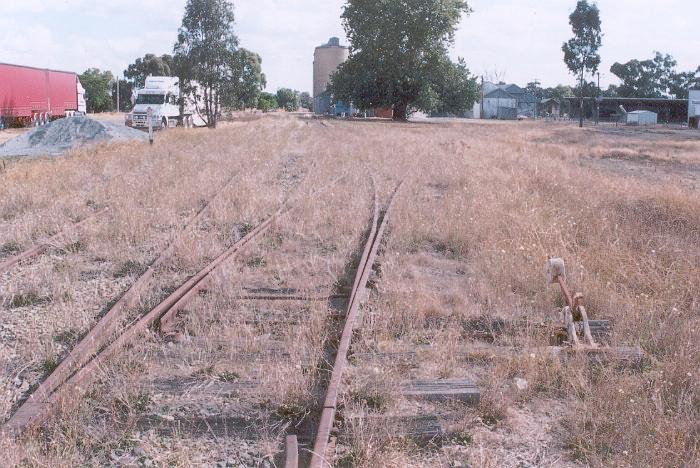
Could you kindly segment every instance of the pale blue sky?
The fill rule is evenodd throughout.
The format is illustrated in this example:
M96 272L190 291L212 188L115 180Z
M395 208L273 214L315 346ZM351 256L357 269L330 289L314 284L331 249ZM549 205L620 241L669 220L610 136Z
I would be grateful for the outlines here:
M136 58L147 53L171 53L186 0L0 0L0 61L81 72L91 66L120 73ZM545 86L573 82L562 61L561 45L571 34L566 18L575 5L576 0L470 0L474 13L462 21L452 55L464 57L473 73L524 84L537 77ZM271 92L282 86L311 91L313 48L334 35L345 37L339 18L344 0L235 0L236 28L242 46L260 53ZM700 63L700 3L696 0L599 0L605 34L603 50L602 81L604 85L615 80L608 70L615 61L650 57L655 50L671 53L679 61L679 70L694 70Z

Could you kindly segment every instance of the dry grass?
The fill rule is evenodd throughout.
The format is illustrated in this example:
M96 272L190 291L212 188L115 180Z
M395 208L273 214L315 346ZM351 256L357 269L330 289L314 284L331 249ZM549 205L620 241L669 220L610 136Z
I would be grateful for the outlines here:
M189 465L228 460L245 465L271 463L286 429L310 418L317 405L324 348L335 332L325 302L260 304L236 299L245 288L292 288L317 294L330 293L342 280L351 255L358 249L369 212L370 186L363 178L365 165L374 172L382 201L406 173L410 180L398 197L377 279L353 351L383 352L422 349L416 365L356 363L344 395L347 412L389 414L440 410L450 416L458 438L425 448L358 423L348 435L342 461L365 466L449 465L458 462L478 466L558 465L681 466L694 464L700 454L699 326L700 244L699 140L689 132L664 133L579 129L559 124L401 124L332 122L328 124L271 115L261 120L230 124L214 132L168 132L153 146L100 147L63 158L13 163L0 177L0 251L25 247L106 205L110 211L42 258L0 277L2 335L0 341L0 387L7 396L0 413L6 418L25 381L32 386L95 321L101 310L132 282L199 206L232 174L233 182L213 203L206 217L179 240L174 257L159 270L135 314L146 309L276 208L289 194L300 194L293 210L255 247L217 272L207 293L190 304L179 323L184 336L170 345L155 335L125 353L103 376L83 403L50 426L42 438L27 438L13 448L30 464L63 465L117 463L121 454L162 464ZM484 351L469 332L469 322L479 317L557 319L558 291L544 284L542 267L548 254L564 257L574 289L584 292L590 314L615 321L614 344L639 344L650 358L641 372L621 371L614 366L591 368L580 359L564 363L538 350L550 343L537 329L499 335L489 346L524 350L519 356L507 357ZM396 387L407 377L469 377L483 387L480 407L418 408L402 399ZM163 433L142 425L153 416L190 417L207 413L247 415L257 422L220 439L193 435L186 430ZM309 193L344 173L347 177L311 197ZM454 350L474 346L466 362ZM516 390L514 378L527 380L527 390ZM165 381L179 381L176 391L163 390ZM241 441L252 432L256 442L241 448ZM228 393L206 397L212 387Z

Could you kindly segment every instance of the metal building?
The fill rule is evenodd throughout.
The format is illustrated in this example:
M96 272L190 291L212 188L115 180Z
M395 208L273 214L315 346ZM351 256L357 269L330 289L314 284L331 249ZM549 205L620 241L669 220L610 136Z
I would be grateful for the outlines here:
M474 111L474 116L478 116L483 119L491 119L514 120L521 117L528 117L533 118L537 116L538 112L538 101L536 97L529 93L524 89L514 84L497 84L486 82L483 85L483 102L478 104L479 108L477 113L476 105Z
M652 126L657 124L658 119L658 115L653 112L645 110L639 110L626 113L626 124L634 126Z
M690 128L700 128L700 89L689 90L688 113L688 124Z
M330 110L330 98L326 92L332 74L336 71L338 67L348 59L349 55L349 48L341 45L338 37L331 37L327 43L316 48L314 53L313 74L313 84L314 112L320 114L327 114Z

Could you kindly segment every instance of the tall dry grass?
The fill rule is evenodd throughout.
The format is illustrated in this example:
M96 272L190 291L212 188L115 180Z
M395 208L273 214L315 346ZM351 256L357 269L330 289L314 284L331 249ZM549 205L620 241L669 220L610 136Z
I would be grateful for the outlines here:
M382 202L405 175L409 181L398 196L374 288L353 350L371 352L430 348L413 370L391 362L368 368L357 365L346 384L346 413L366 411L369 401L379 413L392 414L411 408L396 389L404 378L468 377L483 387L479 408L447 407L460 438L426 448L372 431L351 431L343 460L366 466L448 465L458 462L481 466L566 464L680 466L694 464L699 455L698 318L700 195L695 187L700 141L678 134L584 131L560 124L397 124L335 121L324 127L313 121L268 118L210 132L169 132L154 146L105 147L54 160L17 163L2 178L0 209L2 239L23 247L104 205L112 210L75 237L86 246L76 253L62 251L2 278L3 295L31 291L54 299L26 310L53 317L6 341L1 369L6 388L23 365L22 378L36 382L47 358L59 358L70 345L56 346L55 335L68 328L83 333L94 323L100 308L128 285L192 213L232 173L236 178L198 225L184 235L173 259L158 272L135 315L152 305L290 195L301 194L295 208L255 247L217 272L207 293L189 305L179 325L187 339L171 345L154 336L128 351L103 375L87 400L50 426L42 439L25 439L19 446L29 462L56 464L105 463L114 449L140 447L158 464L193 464L204 454L223 452L227 444L175 434L158 440L135 437L138 418L166 403L140 400L145 384L171 375L221 383L222 375L255 380L256 386L242 396L241 412L262 418L255 450L260 464L281 449L282 432L313 413L323 377L323 353L335 334L326 303L287 304L276 310L236 299L244 287L278 287L323 293L332 291L346 275L345 266L359 246L369 213L370 187L363 175L367 167L374 173ZM559 291L544 284L543 265L548 254L564 257L573 289L584 292L591 315L615 321L613 344L641 345L649 359L641 372L621 371L614 366L591 368L582 360L562 361L534 351L550 343L538 329L502 334L489 346L528 350L521 355L495 358L487 353L464 362L455 351L477 344L468 327L475 318L558 320ZM310 188L321 187L342 174L348 177L312 197ZM181 363L175 370L164 365L163 349ZM95 287L80 271L96 271L102 291ZM514 390L513 378L527 380L527 391ZM268 351L273 344L289 351L284 358ZM0 312L7 321L18 312L3 305ZM233 411L225 402L216 400L222 412ZM289 317L285 320L253 320L257 317ZM176 398L169 405L189 404Z

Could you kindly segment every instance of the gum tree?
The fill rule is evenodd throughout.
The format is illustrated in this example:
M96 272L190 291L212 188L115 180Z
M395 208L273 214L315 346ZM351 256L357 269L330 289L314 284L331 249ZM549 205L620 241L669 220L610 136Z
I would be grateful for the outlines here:
M583 127L583 100L584 78L586 73L595 74L601 62L601 58L598 52L602 44L602 38L600 12L595 3L590 3L586 0L578 0L577 7L568 19L575 37L563 44L562 49L564 53L564 61L571 73L579 78L579 92L580 127Z
M351 44L350 59L342 65L332 79L330 90L335 101L351 102L363 109L378 107L393 107L395 120L406 120L412 108L429 112L436 110L463 111L469 109L477 97L476 87L468 82L473 80L464 64L451 62L447 53L448 46L453 44L455 31L463 15L467 15L472 11L464 0L347 0L342 17L345 29ZM456 102L452 91L456 85L463 93Z
M222 106L237 108L256 105L259 94L266 82L261 70L261 60L259 55L245 49L239 49L239 42L233 28L235 19L232 2L225 0L188 0L181 26L178 32L178 40L174 48L174 67L181 81L198 84L196 97L207 117L209 128L215 128ZM196 88L184 86L186 92L192 92Z

